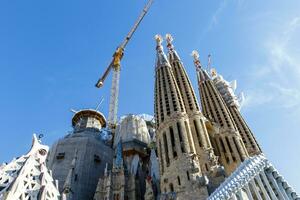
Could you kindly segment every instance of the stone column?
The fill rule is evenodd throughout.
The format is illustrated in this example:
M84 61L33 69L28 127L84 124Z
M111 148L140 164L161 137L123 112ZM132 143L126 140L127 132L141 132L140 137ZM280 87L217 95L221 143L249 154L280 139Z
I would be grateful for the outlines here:
M252 180L251 179L250 184L258 200L263 200L258 190L257 189L256 183Z
M248 185L246 185L245 188L247 195L250 200L254 199Z
M264 195L265 199L270 200L271 200L263 184L259 175L258 174L255 178L255 179L258 183L262 192Z
M275 179L271 173L266 173L266 174L268 178L272 183L278 195L280 200L284 200L285 199L282 193L282 192L279 187Z
M233 142L234 138L230 137L231 138L228 138L230 144L233 151L233 155L234 155L237 161L234 162L240 162L238 163L242 162L240 155L238 151L240 151L237 149L239 148L234 145L234 140Z
M181 133L183 145L184 150L187 154L189 148L188 139L188 134L190 134L190 132L188 131L186 131L184 122L181 120L178 122L180 125ZM179 138L179 135L178 136Z
M185 126L184 127L186 131L187 136L189 144L189 153L194 153L196 152L194 142L194 138L193 140L192 134L190 130L191 130L188 122L186 120L184 123Z
M276 199L277 198L271 186L270 185L269 181L266 176L264 171L263 171L260 173L263 178L264 181L266 185L271 196L271 199Z

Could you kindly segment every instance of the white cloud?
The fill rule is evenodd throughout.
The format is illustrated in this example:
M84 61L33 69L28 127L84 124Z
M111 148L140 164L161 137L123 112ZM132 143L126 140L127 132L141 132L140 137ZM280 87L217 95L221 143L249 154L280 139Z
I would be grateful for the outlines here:
M208 25L205 29L203 29L202 35L205 35L206 34L218 24L219 20L219 18L225 9L227 5L229 0L222 0L215 11L213 13Z
M256 87L257 89L246 91L246 102L245 106L253 106L264 105L271 102L278 106L288 109L295 108L300 106L300 60L297 53L293 50L299 48L296 44L297 37L295 36L300 34L300 17L295 17L290 20L283 23L278 28L278 30L272 30L274 33L263 42L263 46L266 56L266 62L256 66L253 72L252 82L256 83ZM261 85L262 82L267 84Z
M246 94L245 95L245 101L243 103L243 108L250 108L255 107L266 104L270 102L274 99L274 96L271 94L267 93L263 90L258 89L254 89L252 90L248 90Z

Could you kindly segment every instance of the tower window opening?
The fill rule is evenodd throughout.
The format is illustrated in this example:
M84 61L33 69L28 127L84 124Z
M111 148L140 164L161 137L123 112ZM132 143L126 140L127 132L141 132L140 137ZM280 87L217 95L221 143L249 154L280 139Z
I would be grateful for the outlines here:
M100 163L101 161L100 156L95 154L94 157L94 162L96 163Z
M164 133L163 136L163 140L164 146L166 157L166 163L168 167L170 163L169 156L168 151L169 153L168 148L167 142L166 133Z
M169 184L170 190L172 192L174 192L174 187L172 183Z
M78 179L78 174L75 174L74 179L74 181L77 181Z
M241 160L244 160L241 158L243 158L241 154L240 149L238 145L238 142L234 136L233 141L237 149L238 154Z
M226 156L226 162L229 163L230 163L230 161L229 157Z
M58 153L58 155L56 157L57 160L64 159L65 155L65 153L63 151L62 153Z
M221 150L226 153L226 149L224 144L222 138L219 138L219 139L221 146L222 149Z
M193 120L195 131L196 129L196 133L198 140L199 146L202 147L202 143L200 137L200 133L197 125L196 120Z
M234 162L236 162L236 158L233 154L232 157L232 158Z
M178 185L181 185L180 177L178 175L177 177Z
M175 145L175 141L174 132L172 127L169 127L170 134L172 147L173 155L174 158L177 158L177 154Z
M189 179L190 181L190 176L189 171L186 171L188 181Z
M233 153L233 151L230 143L228 137L225 137L225 139L229 148L230 152Z
M209 170L207 163L205 163L205 164L206 171L210 171Z
M159 140L159 151L160 155L159 153L160 157L161 169L162 173L164 173L164 165L162 153L162 149L161 140Z

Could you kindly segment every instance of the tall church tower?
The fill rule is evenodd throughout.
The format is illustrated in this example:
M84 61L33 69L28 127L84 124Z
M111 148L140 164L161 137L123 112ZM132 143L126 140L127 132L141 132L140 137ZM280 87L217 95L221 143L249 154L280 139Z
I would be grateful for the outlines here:
M175 194L178 199L207 199L208 194L204 177L202 175L202 171L199 165L199 161L195 153L195 147L191 133L188 118L180 92L170 65L163 51L161 36L156 35L157 47L156 46L157 53L155 75L155 106L156 128L156 143L158 147L158 152L160 164L160 183L162 195Z
M184 106L189 119L189 123L191 131L192 136L194 141L195 148L201 167L202 172L212 178L217 176L217 171L221 170L218 164L218 158L214 154L214 153L209 137L205 124L205 118L200 111L196 96L190 80L186 72L185 68L172 43L173 38L170 34L166 34L166 38L168 50L168 58L171 65L174 76L180 92L181 94ZM219 181L223 181L222 177Z
M202 110L204 114L210 121L214 122L219 125L219 130L213 135L216 152L219 152L220 160L226 171L227 175L230 175L239 165L242 162L249 156L237 129L233 119L222 97L209 76L206 71L202 69L200 61L198 52L193 51L194 63L196 67L197 71L197 75L200 95L201 96Z
M236 88L236 83L234 80L231 84L224 80L222 76L216 73L216 70L212 70L212 79L216 87L220 93L224 100L232 116L238 130L242 138L243 143L244 143L249 155L252 156L260 154L262 152L252 132L240 113L240 105L235 94L234 95L234 91Z

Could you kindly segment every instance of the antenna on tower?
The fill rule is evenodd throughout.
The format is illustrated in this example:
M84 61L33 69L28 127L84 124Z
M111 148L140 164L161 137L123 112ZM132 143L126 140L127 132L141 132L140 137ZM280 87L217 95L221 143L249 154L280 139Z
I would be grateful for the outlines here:
M95 110L98 110L102 103L103 103L104 99L104 97L101 97L101 99L97 106Z

